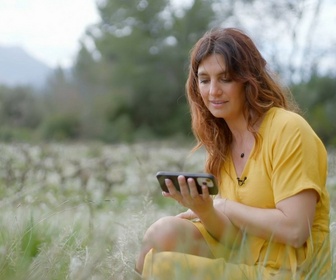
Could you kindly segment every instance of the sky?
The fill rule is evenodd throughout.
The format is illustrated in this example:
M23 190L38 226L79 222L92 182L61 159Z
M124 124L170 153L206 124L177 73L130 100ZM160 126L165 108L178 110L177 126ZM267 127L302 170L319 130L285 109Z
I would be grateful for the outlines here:
M79 40L83 37L86 27L99 21L99 17L96 8L95 0L0 0L0 46L20 46L33 56L52 67L60 66L65 67L71 66L76 55L79 49ZM334 34L336 23L336 0L323 0L324 4L320 21L323 27L317 33L324 39L320 42L328 41L327 39L334 36L330 36L330 32ZM328 8L332 5L332 9Z
M99 19L95 4L95 0L0 0L0 46L17 46L21 47L34 57L52 67L60 66L65 67L71 66L74 58L79 48L79 39L83 37L86 27L91 24L98 22Z

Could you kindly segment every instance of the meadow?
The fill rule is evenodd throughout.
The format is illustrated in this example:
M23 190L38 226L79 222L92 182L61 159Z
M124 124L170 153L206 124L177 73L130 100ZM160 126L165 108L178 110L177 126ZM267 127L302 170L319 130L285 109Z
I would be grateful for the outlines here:
M151 223L160 217L177 213L184 210L173 201L162 197L155 175L158 170L180 170L198 172L202 171L205 157L204 152L200 150L194 154L189 153L191 146L167 142L155 142L155 143L107 145L98 143L48 144L35 145L25 144L0 144L1 160L0 165L0 279L18 280L81 279L111 279L122 280L135 279L134 264L144 232ZM336 219L334 206L336 201L336 154L330 151L328 186L331 197L332 247L336 246Z

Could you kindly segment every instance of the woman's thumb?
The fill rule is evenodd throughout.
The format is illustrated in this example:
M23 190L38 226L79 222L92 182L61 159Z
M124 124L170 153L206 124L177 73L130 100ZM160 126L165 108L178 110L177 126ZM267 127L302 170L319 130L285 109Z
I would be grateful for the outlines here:
M186 211L181 213L175 216L183 219L190 219L188 220L192 219L197 218L197 217L193 211L189 210Z

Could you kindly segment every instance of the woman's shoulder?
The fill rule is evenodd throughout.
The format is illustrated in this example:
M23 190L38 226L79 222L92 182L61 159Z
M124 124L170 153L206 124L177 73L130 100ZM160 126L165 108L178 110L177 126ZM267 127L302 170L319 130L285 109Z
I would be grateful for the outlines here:
M295 112L291 111L281 108L273 107L266 113L265 120L270 128L275 131L281 131L284 129L289 129L291 130L296 128L297 129L312 130L311 126L308 123L301 115Z
M271 108L267 113L265 117L265 122L263 132L263 138L275 143L293 143L293 141L297 141L309 145L316 145L316 144L320 147L324 147L323 143L319 137L310 125L302 116L297 113L281 108Z

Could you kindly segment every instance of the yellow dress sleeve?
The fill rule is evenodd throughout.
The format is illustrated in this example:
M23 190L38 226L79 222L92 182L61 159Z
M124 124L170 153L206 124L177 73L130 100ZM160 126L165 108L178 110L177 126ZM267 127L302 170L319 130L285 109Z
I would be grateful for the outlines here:
M271 168L272 172L271 179L271 183L274 194L274 200L275 204L280 201L296 194L306 189L315 189L320 197L326 184L327 172L327 156L325 148L323 144L309 125L301 116L290 112L283 111L283 114L273 120L269 137L270 141L267 143L271 159L272 164Z

